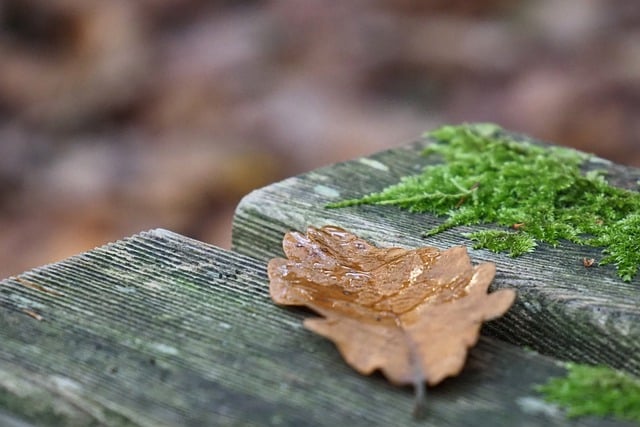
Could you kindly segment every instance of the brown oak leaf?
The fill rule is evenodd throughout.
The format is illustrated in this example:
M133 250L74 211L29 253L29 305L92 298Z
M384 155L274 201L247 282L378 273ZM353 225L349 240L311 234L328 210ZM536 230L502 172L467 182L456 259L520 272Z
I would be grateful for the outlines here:
M310 227L305 234L294 232L287 233L283 240L283 248L288 259L276 258L269 261L270 294L274 302L281 305L307 306L324 317L305 319L305 327L333 341L349 364L362 374L369 374L378 369L394 384L414 384L417 392L424 384L435 385L447 377L457 375L464 365L468 348L477 343L481 322L502 316L514 302L515 292L509 288L486 294L495 273L495 264L487 263L472 266L465 247L454 247L444 251L431 247L410 250L399 248L379 248L336 226L326 226L321 228Z

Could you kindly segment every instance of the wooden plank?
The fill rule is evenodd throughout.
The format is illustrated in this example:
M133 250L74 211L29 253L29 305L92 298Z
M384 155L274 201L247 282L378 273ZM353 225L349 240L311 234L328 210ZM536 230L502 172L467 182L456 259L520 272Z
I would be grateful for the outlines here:
M640 278L626 284L618 279L613 265L587 269L582 264L583 257L601 259L600 250L564 242L555 248L541 243L535 252L516 258L483 250L469 250L474 261L492 261L497 264L498 272L493 288L511 287L518 291L518 301L505 317L489 324L485 331L517 345L530 347L542 353L562 359L588 363L602 363L640 375ZM277 183L251 193L243 199L236 211L233 234L233 249L265 260L283 253L279 248L283 233L293 229L303 231L307 226L332 224L340 226L380 245L410 247L431 246L446 248L456 245L472 246L470 241L461 235L478 229L471 227L459 227L429 238L420 237L423 232L444 221L432 215L409 213L392 206L362 206L340 209L325 209L326 203L357 197L380 190L406 176L419 172L432 161L420 155L429 140L422 140L412 144L364 158L334 165ZM637 188L640 170L615 165L602 159L595 159L587 168L608 168L608 178L612 184L628 188Z
M301 323L306 311L279 308L270 302L264 262L229 252L162 230L141 234L49 266L42 267L0 282L0 418L18 425L84 426L89 425L130 426L240 426L431 425L543 426L578 425L624 425L592 417L569 423L556 408L541 402L532 386L564 371L555 361L486 337L472 350L470 360L463 374L428 392L427 417L418 424L411 417L413 401L411 388L392 387L380 375L360 376L346 365L330 342L303 329Z
M0 411L0 425L4 427L33 427L33 424L28 423L10 414Z

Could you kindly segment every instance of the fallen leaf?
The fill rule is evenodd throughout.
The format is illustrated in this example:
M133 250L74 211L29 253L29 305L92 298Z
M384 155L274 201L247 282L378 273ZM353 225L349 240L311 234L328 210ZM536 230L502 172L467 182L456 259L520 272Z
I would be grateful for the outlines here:
M487 289L495 274L495 264L487 263L472 266L465 247L455 247L444 251L431 247L410 250L399 248L379 248L338 227L326 226L321 228L310 227L305 234L294 232L287 233L283 240L283 248L288 259L276 258L269 261L270 295L274 302L281 305L307 306L324 317L305 319L305 327L333 341L349 364L362 374L369 374L379 368L394 385L414 384L417 395L424 384L435 385L447 377L457 375L464 365L468 348L476 344L482 322L501 316L513 303L516 293L509 288L487 294Z

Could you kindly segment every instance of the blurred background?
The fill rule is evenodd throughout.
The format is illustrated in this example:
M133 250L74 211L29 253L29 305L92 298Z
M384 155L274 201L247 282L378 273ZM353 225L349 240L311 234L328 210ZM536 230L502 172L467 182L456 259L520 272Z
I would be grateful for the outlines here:
M636 0L552 0L515 2L507 0L357 0L334 2L315 0L228 1L178 0L0 0L0 277L8 276L149 228L162 227L229 248L232 212L240 197L255 188L336 161L349 159L405 143L440 124L487 120L547 140L589 151L623 164L640 166L640 3Z

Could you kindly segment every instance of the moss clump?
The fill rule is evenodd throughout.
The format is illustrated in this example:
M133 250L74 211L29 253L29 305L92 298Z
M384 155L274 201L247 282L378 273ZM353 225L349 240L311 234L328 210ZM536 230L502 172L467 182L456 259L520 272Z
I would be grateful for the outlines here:
M534 250L536 246L536 241L530 234L517 232L512 232L496 230L485 230L465 235L475 242L474 249L481 248L485 248L495 252L503 252L508 251L511 256L515 257Z
M629 281L635 275L640 264L640 213L632 214L618 221L606 226L604 232L598 234L596 238L590 240L589 244L606 247L603 252L607 255L600 262L600 264L607 264L614 263L618 268L618 273L624 280Z
M468 235L475 241L475 247L499 251L508 251L514 256L533 250L538 241L556 245L562 239L603 248L606 256L599 264L613 263L617 266L619 276L626 281L630 281L640 265L640 193L611 186L606 182L603 171L582 172L581 167L590 156L569 148L547 147L515 140L495 125L485 124L442 127L429 135L437 141L423 152L428 156L439 155L445 162L426 167L421 174L403 178L400 182L381 191L360 198L332 204L328 207L344 207L364 204L393 205L415 212L427 212L448 217L443 224L425 233L432 236L455 226L494 223L517 231L482 231Z
M568 372L565 377L552 378L547 383L536 388L544 397L546 401L557 404L565 408L569 417L575 417L587 415L606 416L611 416L619 419L640 422L640 379L607 367L585 365L569 363L566 365Z

